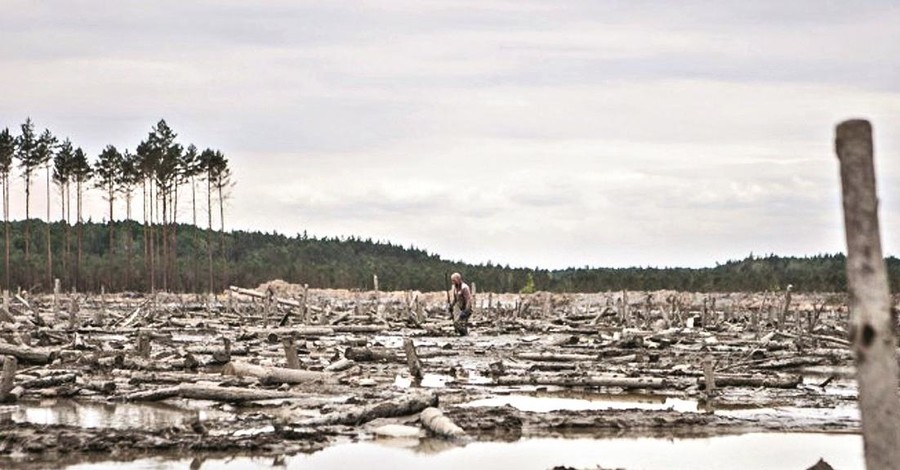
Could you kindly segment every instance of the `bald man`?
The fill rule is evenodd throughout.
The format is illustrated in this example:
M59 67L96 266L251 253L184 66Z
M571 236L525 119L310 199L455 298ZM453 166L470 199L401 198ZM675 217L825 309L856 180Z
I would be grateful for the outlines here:
M467 322L472 313L472 306L473 302L471 290L467 284L463 282L462 276L458 273L451 274L451 290L453 299L448 307L452 317L454 318L454 327L461 336L467 335L468 331ZM460 311L458 316L453 316L453 308L457 305Z

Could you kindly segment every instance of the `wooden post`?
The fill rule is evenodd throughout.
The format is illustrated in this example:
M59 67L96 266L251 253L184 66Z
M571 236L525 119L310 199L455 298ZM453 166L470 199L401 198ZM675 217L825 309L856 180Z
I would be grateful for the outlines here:
M53 309L54 319L59 319L59 306L60 284L60 280L58 279L54 279L53 302Z
M5 402L9 393L13 388L14 380L17 368L17 359L13 356L4 356L3 365L2 376L0 376L0 403Z
M792 285L789 284L786 289L786 291L783 305L779 313L778 324L778 328L781 330L786 330L786 323L790 309L791 299L791 295Z
M847 245L847 276L851 317L850 333L855 354L866 467L870 469L893 469L900 467L900 404L897 393L898 367L896 356L896 341L890 309L890 297L879 232L878 205L873 159L872 128L867 120L850 120L839 124L836 129L835 147L839 162L842 185L844 220Z
M272 309L274 308L274 292L271 288L266 290L266 295L264 301L264 314L263 323L264 327L268 327L269 319L272 313Z
M376 292L380 291L379 290L378 278L377 274L373 274L373 290Z
M137 352L138 356L144 358L149 358L151 351L151 346L150 335L144 332L140 332L138 337Z
M705 392L708 398L711 398L715 392L715 382L714 363L712 357L706 356L702 362L703 370L705 381Z
M101 284L101 308L95 312L94 317L94 322L95 326L102 325L108 313L107 308L105 286Z
M69 327L73 330L78 329L78 314L80 309L77 295L72 295L70 299L69 306Z
M406 356L407 362L411 375L417 384L420 383L423 377L422 366L415 349L414 344L411 338L404 338L404 349Z
M286 361L286 367L290 369L300 369L300 365L296 345L292 336L288 335L282 339Z
M310 322L309 316L308 301L308 284L303 284L303 300L301 310L301 317L304 324L309 324Z

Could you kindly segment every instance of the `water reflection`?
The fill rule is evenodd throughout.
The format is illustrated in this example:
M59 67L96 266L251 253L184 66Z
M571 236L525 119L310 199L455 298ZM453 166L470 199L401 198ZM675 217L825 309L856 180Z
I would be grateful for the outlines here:
M696 439L620 438L602 439L526 439L511 443L477 442L462 446L450 445L436 453L421 451L417 448L386 446L377 441L337 445L313 454L271 458L245 457L171 460L145 459L127 463L94 463L64 467L70 470L102 469L111 470L127 470L150 469L162 470L190 468L193 462L200 462L204 470L231 469L253 470L280 467L291 469L307 469L388 468L402 470L429 470L514 468L524 470L569 466L577 468L682 469L713 468L722 470L756 468L793 470L810 467L821 457L835 468L852 470L864 468L861 436L846 434L784 433L755 433L741 435Z
M461 406L468 407L492 407L511 406L522 411L533 412L548 412L562 410L625 410L629 409L642 410L672 410L682 412L699 412L698 402L694 400L688 400L671 397L650 395L626 395L588 394L575 395L554 393L550 394L538 392L533 394L515 394L498 396L472 401Z
M25 402L18 404L11 414L11 419L18 423L30 423L44 425L66 425L90 428L105 428L126 429L130 428L157 429L182 425L185 421L198 418L198 412L163 404L153 403L130 404L126 403L81 402L72 400L46 400L38 402Z

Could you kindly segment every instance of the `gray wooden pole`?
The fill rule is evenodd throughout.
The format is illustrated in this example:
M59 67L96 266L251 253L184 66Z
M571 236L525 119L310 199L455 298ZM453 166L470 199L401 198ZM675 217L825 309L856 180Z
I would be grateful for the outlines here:
M900 469L900 404L897 393L898 368L895 350L896 344L890 311L890 299L885 265L880 240L871 125L865 120L850 120L837 125L835 145L840 165L847 250L847 274L851 315L851 337L855 354L866 465L868 469Z

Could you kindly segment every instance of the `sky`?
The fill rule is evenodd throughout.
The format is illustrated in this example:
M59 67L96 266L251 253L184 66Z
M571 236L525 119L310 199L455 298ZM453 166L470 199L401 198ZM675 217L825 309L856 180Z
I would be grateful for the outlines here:
M900 256L900 3L894 1L669 1L389 0L382 1L94 0L3 0L0 21L0 126L16 131L26 117L95 156L108 144L133 150L159 119L166 119L181 143L220 149L229 158L235 181L225 208L225 228L317 236L358 236L421 248L449 259L548 268L591 266L708 266L753 254L806 255L844 251L838 170L833 148L834 125L847 118L865 118L873 121L884 249ZM23 183L19 178L13 184L12 217L24 217ZM102 194L95 190L86 202L94 221L106 218ZM38 214L45 214L45 187L38 182L32 202ZM183 204L179 220L190 221L190 210ZM52 194L53 219L59 212L56 193Z

